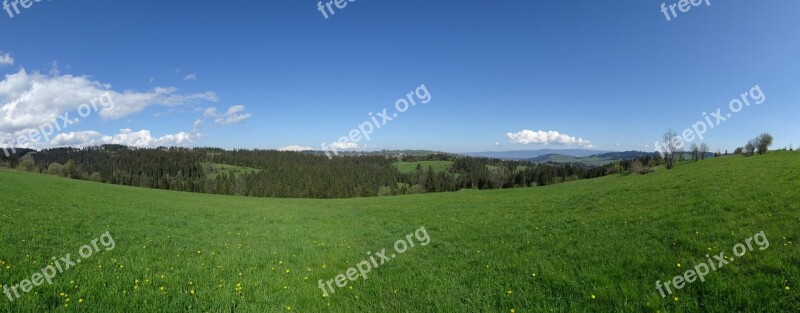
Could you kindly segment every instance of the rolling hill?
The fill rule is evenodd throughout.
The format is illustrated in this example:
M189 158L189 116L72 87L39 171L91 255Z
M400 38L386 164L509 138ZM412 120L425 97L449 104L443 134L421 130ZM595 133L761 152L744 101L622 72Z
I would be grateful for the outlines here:
M186 193L103 184L28 173L0 170L0 243L0 285L16 285L48 266L52 259L70 254L79 259L80 248L107 231L115 241L114 249L100 251L23 295L18 299L0 301L0 312L74 311L333 312L353 311L380 312L535 312L548 311L615 312L622 311L671 312L730 311L791 312L800 307L800 250L796 247L800 232L800 152L773 152L765 156L708 159L645 175L622 174L543 187L332 200L250 198ZM654 286L706 261L706 254L731 253L731 248L763 231L770 244L765 250L756 249L681 289L663 299ZM383 249L395 255L368 273L325 297L317 282L332 280ZM398 239L418 243L401 254L394 254ZM430 243L423 245L417 236L423 227Z

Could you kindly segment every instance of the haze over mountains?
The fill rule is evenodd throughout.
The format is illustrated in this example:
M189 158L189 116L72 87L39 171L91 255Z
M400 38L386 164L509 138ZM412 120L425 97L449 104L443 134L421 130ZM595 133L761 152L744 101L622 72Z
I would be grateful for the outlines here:
M536 158L544 155L555 154L576 157L584 157L612 152L612 151L581 149L539 149L537 150L524 150L502 151L495 151L477 152L463 153L464 155L476 157L483 157L503 159L527 159Z

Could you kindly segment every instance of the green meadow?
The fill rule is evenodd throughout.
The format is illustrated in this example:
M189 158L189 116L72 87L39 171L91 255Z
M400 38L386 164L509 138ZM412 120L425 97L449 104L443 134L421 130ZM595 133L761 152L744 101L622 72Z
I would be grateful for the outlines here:
M659 169L648 175L615 175L542 187L332 200L248 198L174 192L103 184L0 169L0 285L18 284L51 263L51 257L77 256L79 248L109 230L115 242L114 250L98 252L40 286L12 301L2 294L0 311L7 312L196 312L598 312L795 312L800 306L800 164L800 152L772 152L767 155L744 158L735 156L685 163L670 171ZM656 291L655 282L669 280L706 260L705 254L730 253L732 247L764 230L770 246L747 254L664 298ZM430 237L430 245L418 245L371 271L366 280L360 278L324 298L317 281L330 280L381 249L391 250L394 242L424 226Z

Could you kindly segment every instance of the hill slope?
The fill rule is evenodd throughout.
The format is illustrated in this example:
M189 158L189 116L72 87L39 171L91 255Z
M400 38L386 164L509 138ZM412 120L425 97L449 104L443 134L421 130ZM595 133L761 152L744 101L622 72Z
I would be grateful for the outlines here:
M71 253L74 261L80 247L109 230L116 248L100 252L55 277L52 286L45 283L14 301L0 300L0 311L39 311L57 309L95 311L238 311L247 312L390 311L504 312L561 311L792 311L800 306L800 253L796 247L800 231L800 153L778 153L749 158L734 157L706 160L646 175L613 176L535 188L428 194L393 197L329 200L243 198L174 192L93 183L32 174L0 171L0 224L3 228L0 253L0 284L17 284L43 268L52 258ZM764 250L756 250L663 299L655 288L655 280L666 281L705 260L705 254L730 253L732 247L763 230L771 244ZM371 271L366 280L360 278L324 298L317 280L330 280L384 248L393 253L392 245L424 225L431 244L417 245Z

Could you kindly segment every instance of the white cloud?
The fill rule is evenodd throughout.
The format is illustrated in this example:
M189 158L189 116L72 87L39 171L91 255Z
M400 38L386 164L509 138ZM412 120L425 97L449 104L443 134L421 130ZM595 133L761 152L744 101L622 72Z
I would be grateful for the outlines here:
M313 148L296 145L289 145L291 146L287 146L279 148L278 147L278 151L293 151L297 152L302 151L306 151L313 150Z
M195 74L189 74L184 77L184 81L193 81L197 80L197 75Z
M206 117L213 117L211 118L218 116L217 109L214 107L209 107L204 110L203 116Z
M142 148L150 148L162 146L186 146L192 144L193 140L191 134L185 132L181 132L174 134L168 134L161 137L153 137L149 130L142 130L135 132L130 129L121 129L119 133L112 136L107 136L95 131L85 131L62 133L52 139L49 146L65 146L80 147L93 146L105 144L117 144Z
M202 125L202 121L199 119L197 120L193 123L193 128L196 129L200 128Z
M335 142L328 145L332 148L337 150L341 150L354 149L358 148L358 144L357 143L349 142L345 142L343 143L339 142Z
M103 100L95 106L99 110L96 114L105 119L118 119L139 112L148 107L157 105L172 107L189 104L199 101L217 101L216 95L211 92L196 94L177 94L177 89L169 87L158 87L149 92L123 91L114 91L111 86L91 79L86 76L56 75L50 76L37 72L28 73L24 68L15 73L5 75L0 82L0 144L9 143L23 136L28 136L33 131L45 125L60 121L59 117L68 112L71 119L76 118L78 108L84 104L90 104L98 99L108 99L109 95L113 105L101 105ZM18 143L14 146L36 148L47 144L46 140L36 138L37 142ZM63 137L58 140L66 142L80 139L73 137ZM176 133L174 140L185 142L185 138ZM63 128L55 132L66 132ZM156 138L150 141L156 141L162 138Z
M215 107L209 107L204 110L203 116L214 119L215 124L220 125L227 125L239 123L248 119L253 115L250 113L239 114L245 110L245 106L241 105L236 105L230 107L225 114L220 114Z
M149 92L124 91L120 92L112 90L110 85L91 80L85 76L77 76L67 75L50 77L36 72L28 73L23 68L19 72L6 75L0 82L0 133L7 133L33 129L45 123L53 121L64 112L75 111L82 104L88 104L97 99L107 92L111 96L114 106L100 108L99 115L104 119L118 119L140 111L152 105L175 106L202 101L217 101L215 94L210 92L198 94L181 95L176 93L177 89L170 87L158 87Z
M82 147L90 145L89 143L98 138L104 137L101 133L94 131L81 131L75 132L63 133L59 134L49 142L54 146L67 146Z
M13 65L15 61L9 52L4 54L0 54L0 66L6 66Z
M49 71L50 76L59 76L61 72L58 66L58 62L56 61L54 61L50 63L51 67Z
M551 144L564 145L575 145L588 148L594 147L590 141L560 133L556 131L534 131L526 129L516 133L507 132L506 136L511 144L542 144L547 145Z

